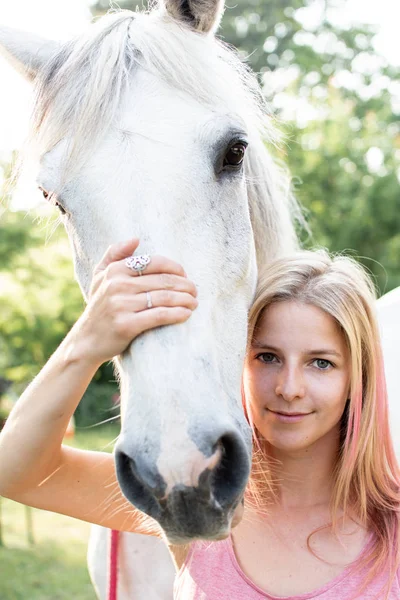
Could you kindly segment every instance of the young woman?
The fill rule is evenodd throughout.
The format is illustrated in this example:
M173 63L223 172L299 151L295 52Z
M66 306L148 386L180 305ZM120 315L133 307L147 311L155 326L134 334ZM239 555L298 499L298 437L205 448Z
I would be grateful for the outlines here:
M386 397L379 337L375 319L373 286L361 267L349 258L331 258L324 252L306 252L275 262L260 277L259 288L250 314L249 343L243 378L244 407L254 432L253 470L247 494L243 519L227 540L216 542L194 542L188 547L170 548L180 569L176 580L175 593L176 599L219 600L269 598L335 600L361 598L400 600L400 589L397 574L399 560L398 523L400 477L389 434ZM111 455L79 451L60 445L68 422L95 370L104 361L122 352L133 338L148 328L186 320L197 305L195 286L186 277L182 267L166 259L155 256L140 278L130 271L123 260L135 250L137 241L111 247L96 270L89 305L54 355L19 400L0 438L0 494L21 502L122 530L161 534L150 521L130 506L116 490L113 505L108 502L110 486L115 484L114 465ZM146 292L150 289L154 309L147 310ZM164 293L167 273L169 293ZM112 277L116 285L107 284Z

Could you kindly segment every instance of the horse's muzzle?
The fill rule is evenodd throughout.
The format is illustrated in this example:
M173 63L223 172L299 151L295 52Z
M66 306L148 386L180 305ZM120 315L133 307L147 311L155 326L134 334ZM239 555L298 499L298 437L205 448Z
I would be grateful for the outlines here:
M124 450L123 443L117 445L115 456L117 477L123 494L137 508L158 521L171 543L184 543L196 538L207 539L218 539L228 534L234 512L242 498L249 475L251 458L246 445L240 434L234 431L228 431L217 437L201 455L204 462L199 466L199 460L195 466L188 461L184 466L188 474L198 470L199 474L194 485L188 485L186 476L184 482L180 481L177 473L182 471L182 461L174 477L174 484L167 483L160 474L156 465L152 463L141 453L130 450L129 455ZM174 472L174 465L170 464L170 471Z

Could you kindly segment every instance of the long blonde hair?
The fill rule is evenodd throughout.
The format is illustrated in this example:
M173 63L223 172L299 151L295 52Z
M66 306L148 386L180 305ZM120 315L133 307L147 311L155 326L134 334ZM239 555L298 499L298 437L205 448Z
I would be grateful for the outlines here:
M314 252L301 252L276 261L260 274L258 289L249 317L249 345L252 340L264 310L273 303L292 300L317 307L333 317L338 324L346 340L351 355L351 385L350 396L341 420L340 448L334 478L334 487L331 503L332 528L337 527L339 511L351 511L355 518L374 535L374 542L359 562L357 568L368 565L370 569L366 585L384 570L389 574L386 596L399 564L398 515L400 503L400 474L391 439L388 416L388 406L381 347L375 311L375 290L371 280L361 265L349 257L339 256L331 257L323 250ZM254 467L249 486L249 497L258 502L272 492L274 487L268 456L252 421L250 400L244 397L245 409L254 432Z

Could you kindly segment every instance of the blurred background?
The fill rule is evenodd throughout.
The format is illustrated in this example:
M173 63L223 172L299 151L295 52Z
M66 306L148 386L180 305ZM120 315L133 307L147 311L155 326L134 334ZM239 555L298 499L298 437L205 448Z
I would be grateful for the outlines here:
M358 257L372 272L381 295L400 284L400 57L395 0L366 1L362 0L235 0L226 11L219 36L234 45L257 73L285 139L278 156L290 167L297 196L304 209L312 235L302 235L304 246L324 246L334 251L347 251ZM74 278L68 242L56 214L43 200L28 175L13 190L8 183L12 165L26 133L31 99L29 87L1 60L0 73L0 420L5 419L13 402L46 361L82 311L84 305ZM35 599L95 599L85 571L85 544L88 528L83 524L25 509L4 500L0 506L0 541L7 547L0 551L0 596L1 600ZM0 23L32 31L58 39L66 39L86 27L91 18L108 11L109 1L63 0L0 0ZM111 441L117 434L118 424L112 422L99 428L93 425L115 418L118 393L111 367L107 364L98 372L76 414L76 433L67 441L79 446L111 449ZM120 0L118 6L135 10L143 3Z

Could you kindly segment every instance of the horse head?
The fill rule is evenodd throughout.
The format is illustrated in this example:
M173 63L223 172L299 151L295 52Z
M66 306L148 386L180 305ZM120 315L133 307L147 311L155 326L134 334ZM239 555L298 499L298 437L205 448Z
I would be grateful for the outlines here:
M186 323L152 330L140 336L116 362L121 385L121 433L115 449L116 472L123 494L139 509L157 520L172 543L197 538L216 539L227 535L235 511L243 497L251 465L251 431L243 413L241 398L241 371L246 347L247 315L255 289L258 259L264 261L293 247L294 237L285 191L261 140L261 132L273 136L273 126L264 127L262 100L256 79L232 51L214 37L224 8L221 0L166 0L148 13L119 12L102 18L83 35L64 45L2 27L0 31L0 46L18 69L35 84L36 98L30 147L40 158L37 184L59 209L72 246L76 275L84 295L88 295L94 267L109 245L135 236L141 239L139 251L166 255L182 264L198 288L199 306Z

